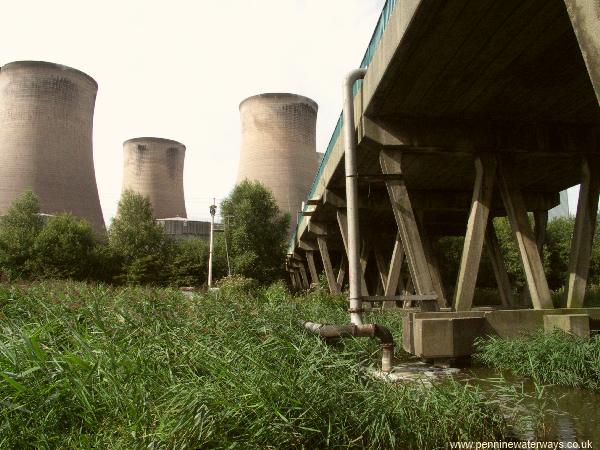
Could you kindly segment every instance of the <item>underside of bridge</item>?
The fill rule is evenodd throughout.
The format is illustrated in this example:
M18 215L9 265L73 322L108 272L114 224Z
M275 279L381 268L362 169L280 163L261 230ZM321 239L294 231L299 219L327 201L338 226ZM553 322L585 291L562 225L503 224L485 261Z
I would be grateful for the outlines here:
M425 350L426 344L413 336L428 328L450 340L466 335L464 330L492 330L502 335L514 333L517 325L502 333L487 313L473 309L476 281L483 251L488 254L497 282L502 310L513 310L517 307L491 219L502 215L508 217L525 273L531 308L527 319L508 318L526 329L545 323L544 315L583 313L583 299L587 280L600 186L600 4L585 0L406 0L397 0L354 102L358 144L358 168L363 302L381 309L408 308L435 312L410 314L405 324L405 348L423 356L457 356L465 350ZM288 264L293 284L302 288L316 282L321 268L326 275L331 292L339 292L344 284L347 261L347 235L344 160L342 134L328 149L289 247ZM554 310L540 255L542 249L549 209L559 204L559 191L581 184L570 257L567 310ZM437 243L443 236L465 236L461 262L453 292L444 286L435 255ZM585 309L587 321L600 319L600 311ZM534 216L534 227L530 223L528 212Z

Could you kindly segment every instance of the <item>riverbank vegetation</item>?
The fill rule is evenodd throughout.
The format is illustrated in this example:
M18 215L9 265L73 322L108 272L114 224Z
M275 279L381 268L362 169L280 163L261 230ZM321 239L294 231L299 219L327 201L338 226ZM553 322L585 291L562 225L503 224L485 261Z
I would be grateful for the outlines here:
M496 337L489 337L476 342L476 360L492 368L509 371L517 375L530 377L536 382L577 387L600 391L600 335L594 335L589 339L585 339L562 332L558 330L552 333L545 333L541 330L530 335L512 339L504 339Z
M35 282L29 285L0 285L0 312L3 330L0 339L0 448L443 448L452 440L495 440L507 434L507 423L489 394L456 382L393 385L371 378L366 368L379 364L379 345L369 339L348 339L331 346L298 326L298 318L345 320L344 299L317 292L293 299L281 283L260 289L249 283L236 280L224 283L219 291L190 297L170 288L120 287L71 282Z

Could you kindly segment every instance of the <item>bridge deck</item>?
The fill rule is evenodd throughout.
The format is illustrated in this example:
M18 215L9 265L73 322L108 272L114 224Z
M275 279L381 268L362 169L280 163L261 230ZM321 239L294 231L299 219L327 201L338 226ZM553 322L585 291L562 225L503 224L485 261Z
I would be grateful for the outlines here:
M482 153L500 155L505 172L514 180L528 211L546 211L557 204L559 192L582 181L582 161L600 154L600 80L592 81L593 67L583 56L600 47L600 37L581 46L576 38L583 34L562 0L452 0L398 0L354 102L358 141L358 169L360 177L361 230L374 232L377 241L386 241L384 253L391 254L397 225L379 159L382 150L400 153L402 178L424 235L464 235L472 208L476 173L474 161ZM332 254L345 253L336 212L344 206L344 175L342 139L338 137L325 157L309 199L313 203L299 223L288 253L302 259L303 251L316 251L315 238L325 233ZM508 214L497 183L489 207L491 216ZM566 0L567 5L576 9L580 0ZM595 179L596 166L592 164Z

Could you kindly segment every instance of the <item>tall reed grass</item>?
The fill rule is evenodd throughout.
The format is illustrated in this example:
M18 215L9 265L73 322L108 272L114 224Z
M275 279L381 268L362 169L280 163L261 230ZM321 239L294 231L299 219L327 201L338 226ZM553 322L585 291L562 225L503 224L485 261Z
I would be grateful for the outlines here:
M247 290L225 286L217 293L188 297L175 290L138 287L113 288L103 285L46 282L23 287L0 285L0 448L226 448L230 449L265 448L444 448L451 440L490 440L502 437L508 428L501 413L477 388L452 381L425 386L417 384L393 385L371 379L363 367L378 364L378 345L368 340L348 340L334 347L303 331L295 322L300 318L345 321L343 300L315 294L292 300L283 286Z
M510 371L517 375L528 376L538 382L600 390L600 335L596 335L590 339L584 339L557 330L552 333L547 334L541 331L515 339L503 339L496 337L490 337L478 340L476 344L477 351L476 359L486 365L497 369Z

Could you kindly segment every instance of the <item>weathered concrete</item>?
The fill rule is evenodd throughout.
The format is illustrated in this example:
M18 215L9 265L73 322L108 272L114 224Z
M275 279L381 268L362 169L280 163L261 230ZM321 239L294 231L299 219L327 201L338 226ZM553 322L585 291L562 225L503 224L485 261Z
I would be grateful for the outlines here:
M482 317L458 317L449 319L441 318L420 318L414 320L414 334L415 338L414 347L414 355L425 358L445 358L449 356L456 357L467 356L473 354L473 345L474 339L482 334L485 324L485 319Z
M182 144L174 140L152 137L141 137L124 141L123 146L124 154L122 191L129 189L149 198L155 218L187 217L185 205L183 182L183 172L186 147Z
M96 183L93 158L92 131L97 84L91 77L75 69L54 63L35 61L19 61L4 65L0 70L0 181L0 215L5 214L11 204L23 191L30 189L40 198L41 213L54 214L67 212L89 221L96 232L104 232L104 223Z
M261 182L273 192L276 201L282 212L290 214L290 229L295 226L298 212L307 195L321 158L316 154L316 122L318 107L313 100L299 95L284 93L267 93L250 97L242 101L239 106L242 129L240 159L237 179L238 183L245 179Z
M417 312L407 314L403 321L403 348L408 352L424 358L453 358L471 355L475 338L490 335L511 339L536 330L555 327L579 336L590 336L590 319L600 320L600 308L564 308L547 310L495 310L489 309L464 312Z
M581 337L586 338L590 338L590 317L586 314L566 314L562 315L544 315L544 330L550 332L556 329L559 329L565 332Z

